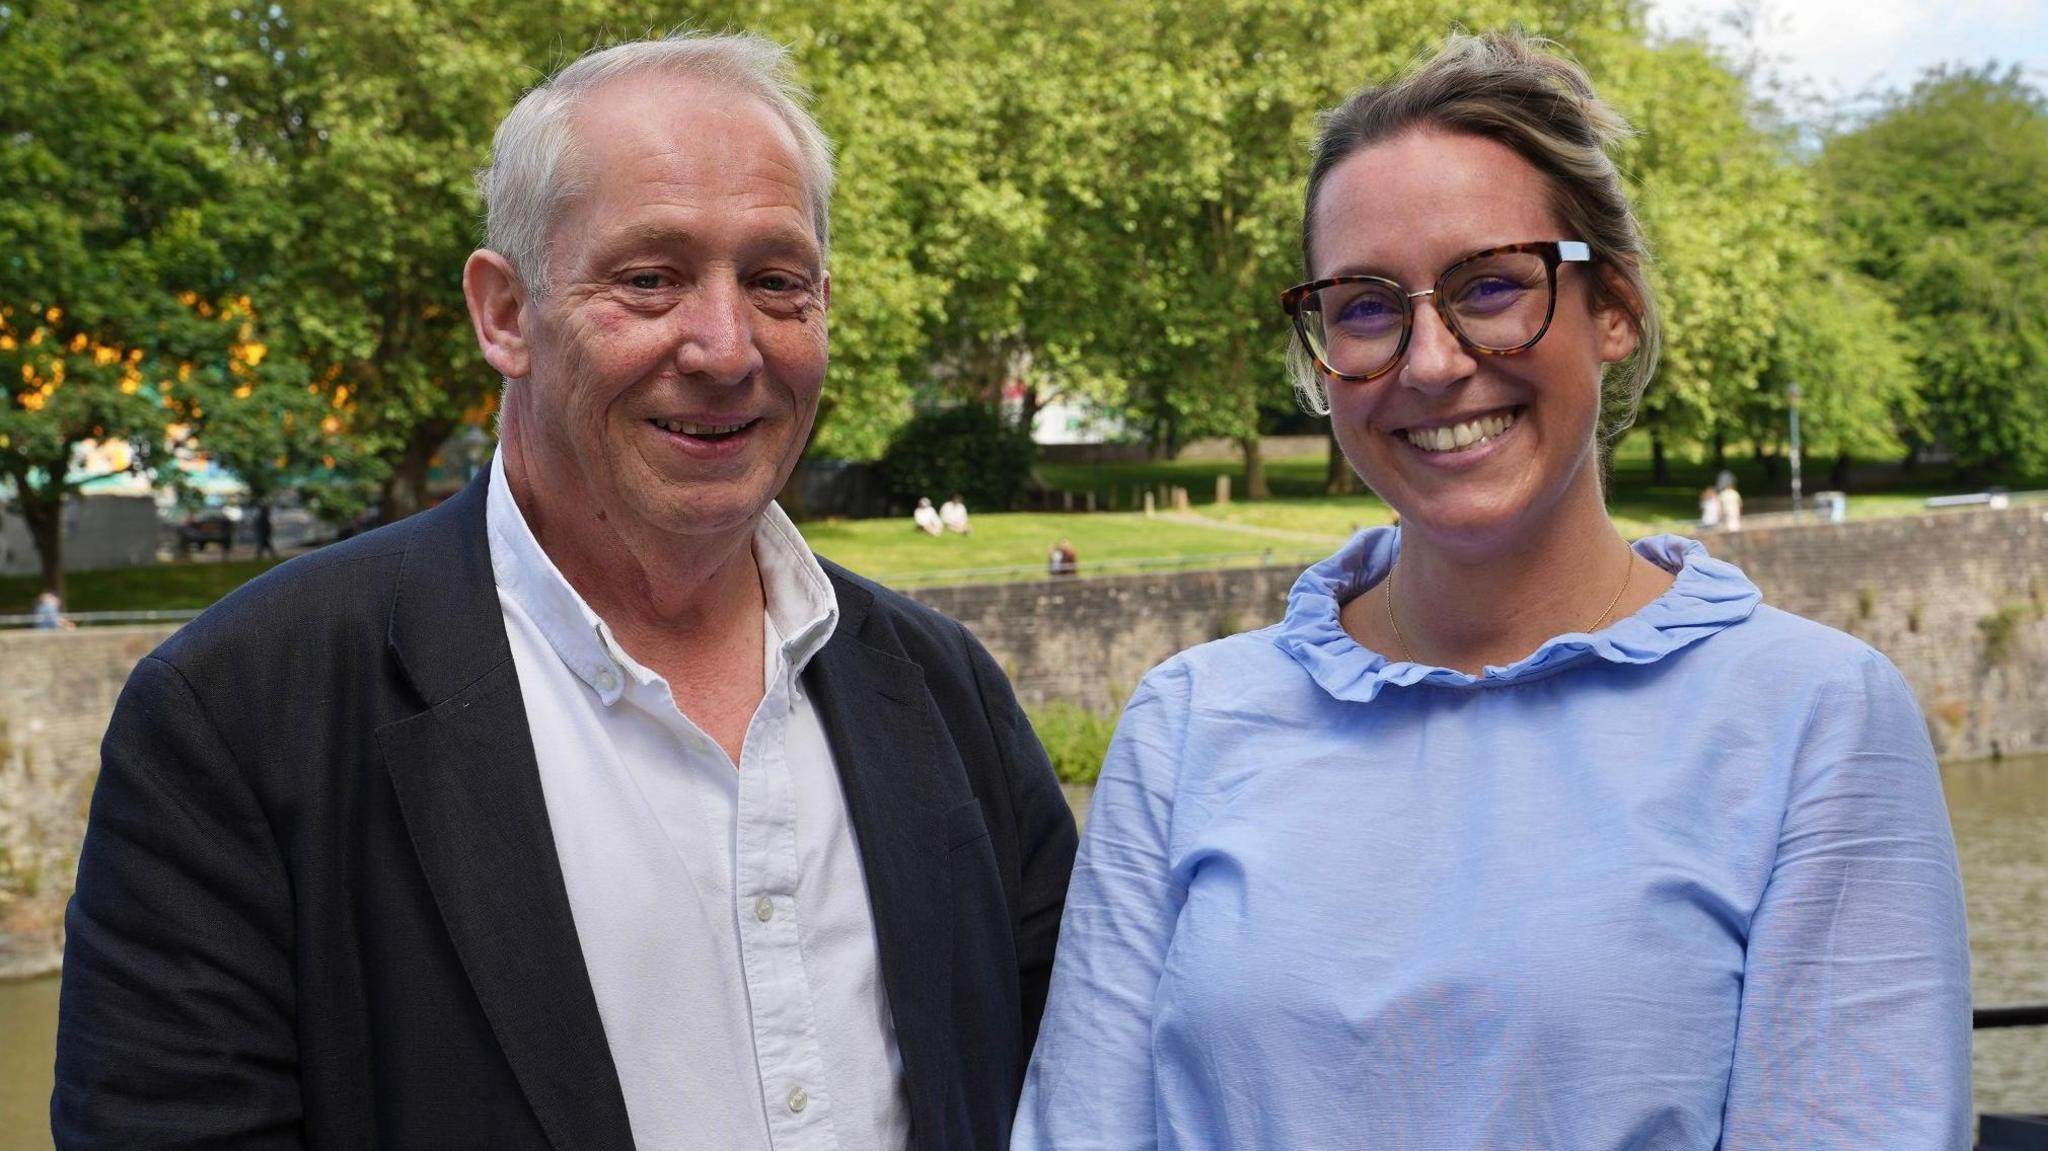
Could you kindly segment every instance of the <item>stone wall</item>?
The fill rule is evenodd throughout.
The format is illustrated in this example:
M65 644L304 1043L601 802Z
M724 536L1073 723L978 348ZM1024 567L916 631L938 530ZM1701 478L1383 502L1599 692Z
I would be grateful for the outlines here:
M1946 758L2048 751L2048 514L2037 508L1964 511L1827 526L1777 527L1712 537L1711 550L1745 568L1775 604L1864 637L1896 661L1922 700L1937 749ZM107 717L130 668L170 631L160 628L88 629L72 633L0 632L0 976L53 969L61 950L61 921ZM1295 571L1276 567L922 590L918 597L965 622L1011 675L1027 707L1058 699L1101 709L1117 708L1147 668L1181 648L1277 620Z
M1742 567L1772 604L1853 633L1887 654L1903 671L1925 707L1934 744L1942 757L1962 759L2048 750L2048 512L2035 505L2004 510L1960 510L1832 525L1780 526L1710 536L1709 551ZM1151 665L1183 647L1280 619L1293 570L1253 569L934 589L915 594L966 623L1010 673L1027 707L1056 699L1099 708L1120 700Z
M167 627L80 630L76 632L0 631L0 978L52 970L61 952L61 918L75 872L77 852L98 763L98 746L118 694L134 664L170 633Z

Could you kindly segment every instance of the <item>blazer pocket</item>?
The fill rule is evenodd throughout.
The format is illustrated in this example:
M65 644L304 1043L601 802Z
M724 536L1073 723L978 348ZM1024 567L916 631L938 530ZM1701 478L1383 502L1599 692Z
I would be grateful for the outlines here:
M948 810L946 821L948 851L955 850L989 837L990 833L983 817L979 801L971 799Z

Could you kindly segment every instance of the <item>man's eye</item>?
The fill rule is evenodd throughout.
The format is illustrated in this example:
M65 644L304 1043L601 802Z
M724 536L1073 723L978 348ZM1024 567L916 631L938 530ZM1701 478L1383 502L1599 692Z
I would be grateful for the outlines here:
M771 293L782 294L802 292L808 287L807 283L798 277L777 273L771 273L756 278L755 282L756 286Z
M636 289L650 291L663 287L667 278L657 272L636 272L627 277L626 281L629 286Z

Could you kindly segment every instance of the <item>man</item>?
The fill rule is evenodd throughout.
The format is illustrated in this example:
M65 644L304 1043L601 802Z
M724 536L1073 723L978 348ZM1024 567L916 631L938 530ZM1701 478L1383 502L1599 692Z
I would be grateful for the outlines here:
M501 450L489 473L439 509L279 567L185 629L138 667L112 720L70 916L53 1115L59 1145L731 1149L1002 1148L1041 1008L1076 835L1049 766L996 666L958 624L815 559L771 499L807 442L826 366L828 145L792 96L784 52L753 37L701 37L623 45L585 58L524 99L501 127L484 185L491 238L465 268L464 287L485 359L505 377Z

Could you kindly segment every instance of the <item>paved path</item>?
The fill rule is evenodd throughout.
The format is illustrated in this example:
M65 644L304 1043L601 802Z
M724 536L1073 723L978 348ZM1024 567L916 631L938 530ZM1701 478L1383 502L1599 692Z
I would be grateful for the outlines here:
M1193 513L1160 512L1155 518L1186 525L1220 530L1284 541L1325 545L1340 541L1344 537L1318 533L1300 532L1232 522Z

